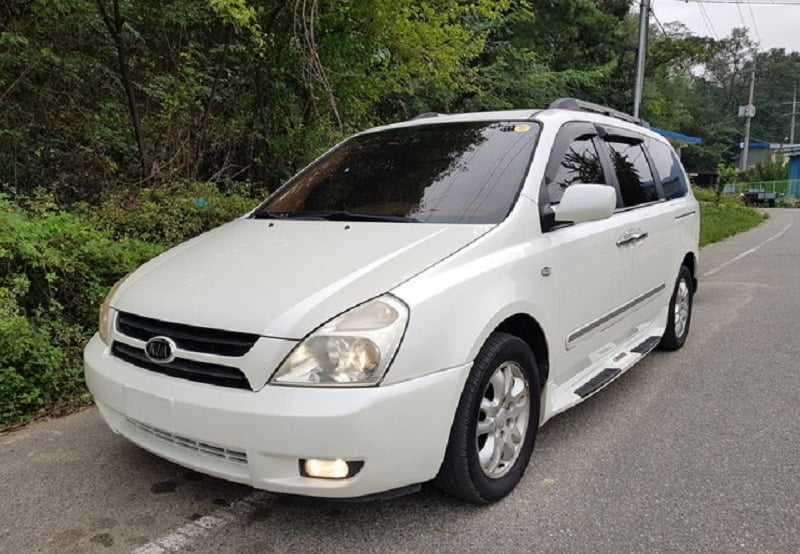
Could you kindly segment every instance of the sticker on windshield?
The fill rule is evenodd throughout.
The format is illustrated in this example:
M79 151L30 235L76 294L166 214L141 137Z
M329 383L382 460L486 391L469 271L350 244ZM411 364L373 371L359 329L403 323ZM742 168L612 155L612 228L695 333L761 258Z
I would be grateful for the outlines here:
M514 126L514 132L523 133L530 131L531 127L529 124L518 124Z

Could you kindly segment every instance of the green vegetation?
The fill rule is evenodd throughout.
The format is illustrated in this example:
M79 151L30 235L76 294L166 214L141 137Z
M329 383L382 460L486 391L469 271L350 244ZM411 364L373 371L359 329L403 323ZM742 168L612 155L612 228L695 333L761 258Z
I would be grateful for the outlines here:
M717 195L717 190L703 187L693 187L693 193L695 197L701 204L708 203L720 204L727 206L742 206L743 204L738 197L726 194Z
M786 165L782 159L771 160L767 159L759 163L752 169L743 174L743 180L747 182L769 182L786 180L788 174Z
M0 195L0 428L44 414L58 413L89 401L83 382L81 359L82 348L97 328L97 310L111 284L169 246L207 230L240 215L254 205L253 200L236 195L225 195L207 183L183 183L181 195L174 189L144 189L125 197L110 196L102 201L103 211L89 211L83 215L60 210L48 195L34 197L21 206Z
M704 245L719 241L730 236L747 230L761 223L767 216L752 208L741 205L711 204L701 204L701 221L700 244Z
M631 111L637 23L631 0L357 0L327 2L296 0L172 0L141 2L130 0L5 0L0 5L0 181L5 191L27 196L40 188L52 193L61 206L81 201L95 204L105 193L183 181L255 182L261 190L273 189L338 138L365 127L400 120L427 111L443 112L544 106L560 96L574 96ZM685 149L684 158L688 171L713 170L719 162L729 162L743 131L736 107L746 102L752 41L744 28L718 40L694 36L678 24L651 27L643 116L654 125L701 138L705 144ZM759 53L755 97L759 112L752 125L752 137L780 143L789 132L784 103L795 82L800 53L777 49Z
M722 240L730 236L747 230L759 224L767 217L764 213L752 208L743 205L739 197L723 194L718 197L715 190L701 188L694 188L693 193L700 203L701 217L700 242L701 246Z
M3 0L0 8L0 426L83 402L79 349L95 327L96 306L115 279L160 250L241 214L335 141L354 131L431 111L448 112L545 106L558 97L575 96L630 112L637 26L631 0L348 0L321 2L314 0ZM682 156L689 171L710 170L731 161L733 145L742 139L736 107L745 103L752 41L743 28L719 40L697 37L676 23L651 27L643 115L652 125L703 138L704 145L685 148ZM780 143L789 132L783 104L795 80L800 54L773 50L759 53L752 136ZM704 207L703 217L715 221L740 210L724 203ZM754 172L754 180L776 179L781 168L764 166ZM742 219L753 213L741 208Z
M96 326L96 309L111 283L160 251L157 246L134 240L113 241L108 233L96 230L74 215L56 211L30 215L0 196L0 340L0 426L17 421L41 410L50 411L63 409L80 400L84 390L80 364L80 351L88 335Z
M115 192L104 195L97 206L81 205L78 210L93 226L109 232L114 239L134 238L160 245L171 246L241 216L257 206L258 201L252 197L252 191L243 186L237 186L222 193L215 184L204 182L183 181L161 186Z

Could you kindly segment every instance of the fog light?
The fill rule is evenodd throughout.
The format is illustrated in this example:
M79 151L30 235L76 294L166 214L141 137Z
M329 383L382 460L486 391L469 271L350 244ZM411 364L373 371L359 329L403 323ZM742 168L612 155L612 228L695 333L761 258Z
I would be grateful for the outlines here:
M309 477L331 479L342 479L354 476L363 467L363 462L348 462L342 459L327 460L319 459L309 459L305 460L300 460L300 471L303 476Z

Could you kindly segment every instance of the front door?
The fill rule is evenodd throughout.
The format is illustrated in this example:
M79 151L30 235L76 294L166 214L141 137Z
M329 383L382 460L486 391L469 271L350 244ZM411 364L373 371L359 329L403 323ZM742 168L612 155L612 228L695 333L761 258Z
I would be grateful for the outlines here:
M551 258L548 263L558 284L559 303L557 344L553 344L554 372L551 376L556 387L577 377L581 372L616 349L617 345L630 334L630 328L623 324L627 306L633 295L633 255L628 243L624 242L625 234L634 223L634 217L627 213L620 212L605 220L551 228L546 235L550 240L549 250ZM562 128L554 144L540 196L540 203L546 210L557 205L566 188L577 183L611 185L610 165L601 158L601 146L594 126L587 123L569 123Z

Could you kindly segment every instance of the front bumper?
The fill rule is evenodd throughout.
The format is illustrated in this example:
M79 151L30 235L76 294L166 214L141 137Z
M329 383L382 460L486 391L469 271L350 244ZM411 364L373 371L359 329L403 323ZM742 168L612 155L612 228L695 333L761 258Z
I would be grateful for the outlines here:
M86 381L106 422L112 429L142 447L176 463L215 476L270 491L315 496L343 498L364 496L430 480L436 475L444 455L453 417L470 364L391 385L370 388L326 389L269 385L256 392L209 385L161 375L129 364L111 356L105 344L95 335L84 351ZM308 458L335 459L364 462L363 468L352 478L335 480L301 477L298 460Z

